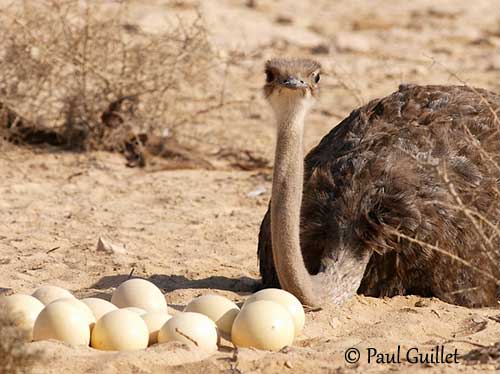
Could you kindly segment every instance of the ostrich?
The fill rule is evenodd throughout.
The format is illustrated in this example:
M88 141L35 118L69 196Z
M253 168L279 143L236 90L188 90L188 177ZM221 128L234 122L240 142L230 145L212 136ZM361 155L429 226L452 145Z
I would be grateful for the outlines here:
M411 294L437 297L447 302L472 307L495 305L498 299L500 203L500 122L500 96L485 90L459 86L429 86L401 85L398 91L382 99L377 99L354 111L328 134L303 158L304 118L319 94L320 63L306 59L272 59L265 64L264 95L274 112L277 123L277 140L270 206L262 221L259 236L258 255L263 287L280 287L294 294L306 305L340 304L356 293L377 297Z

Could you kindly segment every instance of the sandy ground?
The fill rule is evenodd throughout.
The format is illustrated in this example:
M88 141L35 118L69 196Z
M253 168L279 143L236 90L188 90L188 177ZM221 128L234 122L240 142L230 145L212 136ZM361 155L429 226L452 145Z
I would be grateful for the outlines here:
M236 171L212 152L225 147L252 151L272 161L273 129L271 116L258 91L262 81L262 62L273 55L310 55L322 49L325 53L315 55L326 68L322 97L311 117L306 139L309 148L354 108L372 98L390 93L401 82L432 83L458 83L454 73L470 84L500 91L500 9L494 0L476 0L473 7L466 0L428 1L338 1L296 2L291 0L257 1L253 9L240 1L206 0L200 5L214 43L224 57L239 52L242 57L227 71L227 91L234 97L251 101L246 111L226 110L202 125L188 128L189 135L205 140L201 147L217 166L216 170L157 171L126 168L123 156L99 152L78 154L42 149L21 149L3 145L0 150L0 289L28 292L45 283L68 288L79 297L97 296L109 299L113 289L132 274L154 281L164 292L173 312L199 294L218 293L240 302L255 288L258 278L256 251L258 228L270 196L269 171ZM287 352L273 353L243 349L236 354L227 342L212 357L177 344L167 344L132 353L104 353L54 342L32 343L44 349L49 360L36 366L35 372L45 373L208 372L394 372L423 373L492 372L500 368L500 362L468 363L460 356L457 364L368 363L368 347L384 354L416 348L425 354L442 345L447 353L463 355L476 348L500 341L499 309L468 309L414 296L377 299L358 296L341 306L307 313L306 329ZM163 1L132 2L130 21L151 32L161 33L171 15L190 16L192 5ZM126 247L126 254L108 254L95 250L100 235ZM361 351L359 364L347 364L343 353L352 346ZM249 193L264 186L265 193L253 198ZM113 1L103 2L112 9Z

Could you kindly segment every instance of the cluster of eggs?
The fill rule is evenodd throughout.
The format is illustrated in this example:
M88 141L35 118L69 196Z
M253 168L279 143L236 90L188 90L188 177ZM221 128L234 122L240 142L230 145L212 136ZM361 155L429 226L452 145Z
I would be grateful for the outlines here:
M304 326L305 318L303 307L297 298L288 292L278 289L265 289L253 294L246 300L241 309L233 302L219 295L206 295L195 298L182 311L171 316L168 311L164 295L154 284L143 279L130 279L121 284L114 292L110 302L99 298L76 299L69 291L55 286L42 286L31 295L17 294L0 297L0 307L15 318L16 324L30 333L30 339L36 341L52 339L59 340L76 345L89 345L95 349L120 351L143 349L153 344L171 341L178 341L195 346L207 352L215 352L218 348L220 336L227 338L236 346L276 351L292 344L294 339L301 331Z

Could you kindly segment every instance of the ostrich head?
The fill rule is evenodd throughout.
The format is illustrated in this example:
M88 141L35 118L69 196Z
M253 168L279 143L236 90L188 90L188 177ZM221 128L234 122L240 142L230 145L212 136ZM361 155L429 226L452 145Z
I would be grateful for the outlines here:
M264 87L264 95L273 109L279 120L299 112L306 112L312 105L318 95L321 65L315 61L307 59L282 59L278 58L267 61L265 67L266 81Z

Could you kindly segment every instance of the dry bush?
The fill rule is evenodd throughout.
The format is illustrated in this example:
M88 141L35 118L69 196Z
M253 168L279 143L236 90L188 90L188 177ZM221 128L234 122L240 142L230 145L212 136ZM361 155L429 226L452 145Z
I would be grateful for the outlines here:
M0 10L0 102L4 104L3 112L0 104L0 127L10 140L32 143L47 143L77 150L98 149L125 152L132 157L141 157L142 149L152 138L160 139L153 148L157 150L159 143L166 143L179 125L189 122L217 107L217 87L211 80L219 62L207 38L207 33L200 16L188 21L177 20L167 33L152 35L143 33L138 27L126 23L127 1L121 1L111 15L100 16L99 2L82 2L75 0L13 2L10 8ZM189 157L174 150L165 156Z
M399 240L405 241L411 245L419 246L448 257L453 261L462 265L463 269L496 284L498 304L500 305L500 158L500 143L490 140L497 138L500 133L500 107L488 100L483 91L470 86L457 75L446 70L450 75L472 91L478 102L485 106L486 115L482 120L472 124L463 121L459 122L464 136L464 142L463 151L473 155L470 160L465 159L467 163L471 163L478 167L478 179L467 181L477 188L458 188L461 183L457 178L457 165L453 165L453 160L437 158L431 156L420 158L401 150L414 159L416 163L429 170L434 170L435 178L446 188L441 198L431 202L438 209L444 209L462 218L467 225L467 229L476 240L479 249L467 259L461 257L462 248L457 248L454 254L443 248L442 243L431 243L417 237L411 237L397 229L391 231ZM471 293L476 292L476 288L458 290L454 293ZM428 139L429 146L435 143L435 139ZM488 206L485 201L489 202Z
M4 312L0 310L0 329L1 333L0 346L0 374L10 374L29 373L35 362L38 362L43 359L42 351L34 349L26 344L27 338L27 332L18 328L8 316Z
M490 146L488 150L480 143L475 135L463 123L463 130L466 136L467 143L469 143L471 148L476 150L481 163L487 174L496 180L492 192L488 197L492 203L487 210L479 211L473 205L473 201L478 197L460 195L457 191L452 180L448 175L446 167L438 168L437 172L448 188L448 192L454 203L454 208L460 211L467 219L479 240L481 252L476 255L487 259L492 271L476 267L472 264L466 263L471 269L496 283L498 304L500 304L500 212L498 203L500 199L500 155L498 151L499 146ZM500 108L494 105L479 91L472 87L455 73L445 69L448 73L461 84L470 87L481 103L488 108L490 123L482 123L483 129L483 138L498 138L500 131Z

